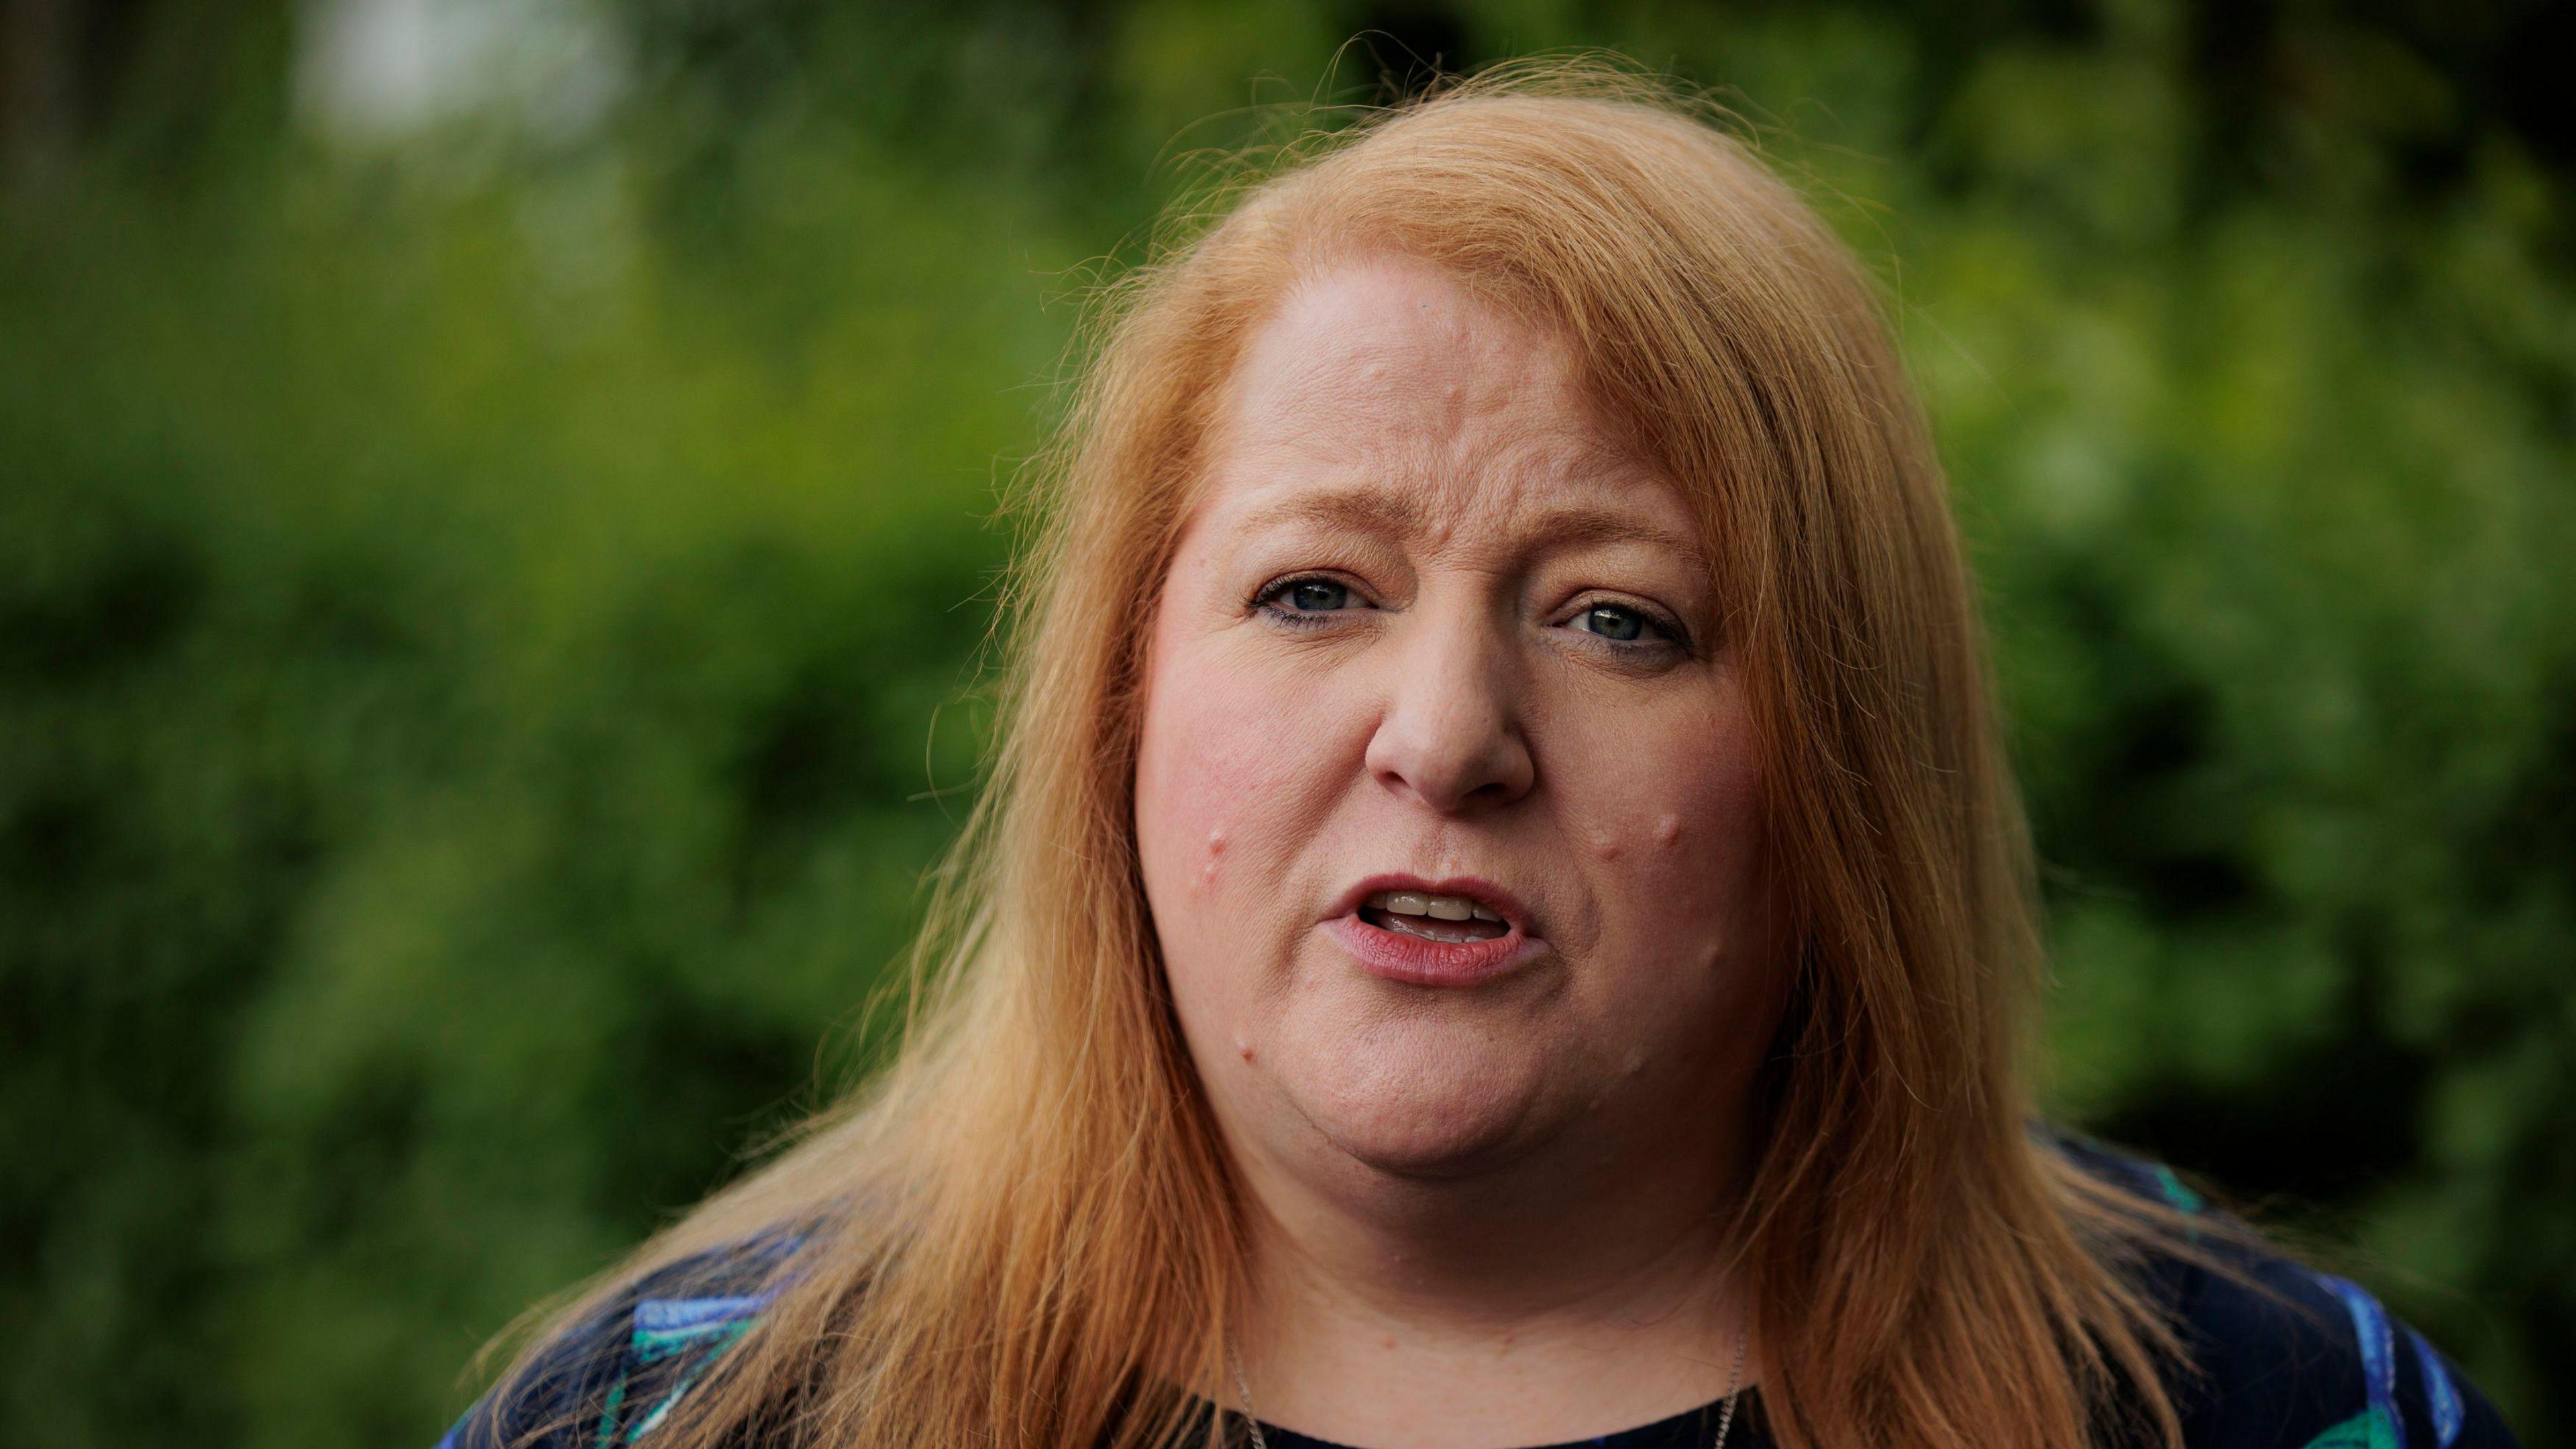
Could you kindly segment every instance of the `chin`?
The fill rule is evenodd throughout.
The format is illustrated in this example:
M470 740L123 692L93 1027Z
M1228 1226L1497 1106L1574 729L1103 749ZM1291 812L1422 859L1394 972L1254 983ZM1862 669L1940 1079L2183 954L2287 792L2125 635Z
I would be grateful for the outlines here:
M1471 1177L1503 1167L1524 1154L1543 1133L1542 1089L1535 1072L1514 1069L1512 1064L1474 1061L1462 1052L1438 1052L1425 1056L1369 1054L1367 1059L1333 1064L1306 1091L1294 1091L1307 1117L1333 1146L1360 1166L1391 1176L1439 1180Z

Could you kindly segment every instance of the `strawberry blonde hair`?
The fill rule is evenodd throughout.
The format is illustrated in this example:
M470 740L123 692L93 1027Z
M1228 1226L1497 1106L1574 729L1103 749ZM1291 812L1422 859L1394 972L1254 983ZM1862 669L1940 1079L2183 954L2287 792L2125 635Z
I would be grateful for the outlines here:
M882 1073L779 1156L660 1235L555 1320L560 1332L657 1267L785 1227L805 1234L757 1326L653 1434L671 1449L753 1441L852 1448L1128 1449L1221 1430L1204 1409L1247 1287L1238 1192L1171 1012L1138 871L1132 801L1145 632L1190 494L1219 381L1290 282L1363 250L1424 258L1494 305L1569 337L1597 399L1685 491L1704 522L1763 753L1772 844L1795 899L1788 1007L1767 1064L1740 1254L1765 1409L1782 1445L2064 1449L2108 1433L2113 1406L2169 1447L2181 1436L2160 1376L2175 1342L2129 1271L2172 1230L2157 1208L2094 1181L2033 1135L2018 1048L2041 968L2025 825L1999 748L1978 624L1936 457L1867 275L1809 207L1691 101L1656 83L1582 64L1542 63L1489 74L1302 146L1104 293L1072 411L1033 475L1036 527L1003 599L1010 640L991 781L934 885L902 1046Z

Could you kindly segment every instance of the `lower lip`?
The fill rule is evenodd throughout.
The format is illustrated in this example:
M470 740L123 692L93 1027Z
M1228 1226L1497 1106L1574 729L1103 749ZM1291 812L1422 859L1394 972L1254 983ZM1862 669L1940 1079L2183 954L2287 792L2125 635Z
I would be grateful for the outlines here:
M1526 935L1516 926L1502 937L1461 943L1440 942L1383 929L1370 924L1354 912L1325 923L1341 944L1366 970L1382 978L1407 984L1445 987L1472 986L1508 973L1545 950L1543 940Z

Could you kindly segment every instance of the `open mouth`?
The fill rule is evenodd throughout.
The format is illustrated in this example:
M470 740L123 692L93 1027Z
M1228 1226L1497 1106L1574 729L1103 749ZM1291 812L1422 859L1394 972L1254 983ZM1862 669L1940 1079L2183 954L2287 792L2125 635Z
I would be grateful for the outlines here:
M1373 893L1357 911L1361 920L1384 931L1441 943L1460 944L1496 939L1509 934L1510 927L1495 910L1468 897L1403 891Z
M1363 969L1383 979L1412 986L1469 988L1514 975L1551 954L1548 943L1532 933L1533 920L1505 890L1473 876L1434 881L1416 876L1390 875L1355 883L1321 924Z

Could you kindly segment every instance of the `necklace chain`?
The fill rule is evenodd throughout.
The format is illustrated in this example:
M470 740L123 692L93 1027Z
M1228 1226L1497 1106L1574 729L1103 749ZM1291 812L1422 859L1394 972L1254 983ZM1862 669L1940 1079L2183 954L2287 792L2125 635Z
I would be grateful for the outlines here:
M1728 1388L1722 1400L1717 1428L1709 1449L1725 1449L1736 1412L1746 1349L1746 1336L1739 1333L1735 1347ZM1269 1449L1252 1397L1244 1367L1235 1343L1229 1337L1226 1347L1227 1360L1243 1403L1243 1415L1250 1434L1253 1449Z

